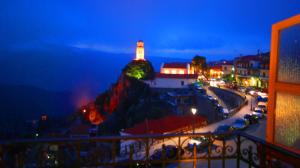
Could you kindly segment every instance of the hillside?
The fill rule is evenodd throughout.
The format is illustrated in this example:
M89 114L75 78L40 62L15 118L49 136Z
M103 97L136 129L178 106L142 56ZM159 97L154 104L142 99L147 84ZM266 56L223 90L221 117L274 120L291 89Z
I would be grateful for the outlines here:
M118 134L121 129L132 127L135 124L144 121L146 118L151 119L155 119L163 117L172 113L172 107L164 101L159 100L158 95L152 92L148 85L137 79L122 74L119 78L116 84L113 84L110 89L103 93L98 96L94 102L84 107L88 111L84 114L84 118L95 124L99 124L99 134L103 134L107 135L112 134Z

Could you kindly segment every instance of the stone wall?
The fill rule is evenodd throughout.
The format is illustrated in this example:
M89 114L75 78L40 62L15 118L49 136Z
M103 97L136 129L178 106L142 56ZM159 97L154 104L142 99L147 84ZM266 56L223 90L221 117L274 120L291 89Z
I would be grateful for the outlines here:
M245 104L245 100L246 100L245 96L244 96L240 94L236 93L233 91L227 89L223 89L214 87L209 87L209 89L219 97L226 105L229 111L230 110L237 108L238 108Z

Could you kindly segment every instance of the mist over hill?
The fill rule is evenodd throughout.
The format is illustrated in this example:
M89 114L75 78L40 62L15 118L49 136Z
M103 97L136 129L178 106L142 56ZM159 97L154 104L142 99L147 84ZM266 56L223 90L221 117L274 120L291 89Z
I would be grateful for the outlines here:
M112 83L115 83L121 74L124 67L128 63L134 58L135 54L117 54L101 52L93 50L73 48L74 47L64 47L53 46L45 48L5 50L0 50L0 119L0 133L8 131L13 134L18 134L24 127L25 121L38 119L41 115L45 114L51 117L59 117L63 119L77 110L81 106L95 99L97 95L108 89ZM188 60L170 58L150 57L145 58L151 61L156 71L159 71L162 62L185 61L190 61Z
M50 47L31 50L27 49L12 51L1 51L0 62L0 83L8 85L24 85L33 86L54 91L68 91L72 93L74 102L77 106L84 104L89 100L92 100L97 95L108 88L112 82L116 82L124 66L134 58L134 53L130 54L119 54L107 53L93 50L73 48L74 47L62 47L52 46ZM145 58L151 61L156 71L158 71L162 62L175 61L190 61L186 60L173 58L149 57Z

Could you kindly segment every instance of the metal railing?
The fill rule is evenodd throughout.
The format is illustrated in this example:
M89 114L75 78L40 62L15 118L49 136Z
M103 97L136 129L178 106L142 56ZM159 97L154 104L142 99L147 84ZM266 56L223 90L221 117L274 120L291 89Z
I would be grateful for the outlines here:
M171 163L178 167L188 164L194 167L199 165L202 167L272 167L285 166L296 167L300 162L300 155L286 150L268 143L262 140L241 132L233 132L235 133L217 134L207 133L185 134L150 135L130 136L107 136L88 138L67 138L45 139L24 140L4 141L0 142L0 167L98 167L165 167Z

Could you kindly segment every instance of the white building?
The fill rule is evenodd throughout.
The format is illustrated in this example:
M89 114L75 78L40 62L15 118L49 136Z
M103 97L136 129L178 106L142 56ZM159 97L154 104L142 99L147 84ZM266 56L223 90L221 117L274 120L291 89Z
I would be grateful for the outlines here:
M195 83L197 81L198 75L196 74L167 74L157 73L155 79L153 80L149 80L144 82L148 84L152 88L186 88L191 84Z

